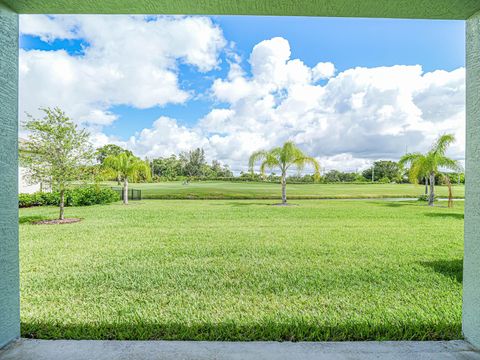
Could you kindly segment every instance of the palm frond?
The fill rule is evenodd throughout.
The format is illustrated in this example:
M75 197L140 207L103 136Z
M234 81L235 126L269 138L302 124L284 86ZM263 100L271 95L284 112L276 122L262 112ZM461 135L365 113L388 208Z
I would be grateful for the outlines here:
M455 171L462 171L463 169L459 162L457 161L444 156L437 158L437 162L438 166L444 169L447 169Z
M430 152L438 154L443 155L445 154L447 149L451 144L455 142L455 136L452 134L444 134L439 137L433 146Z
M314 171L314 176L317 180L320 176L320 164L317 159L313 158L315 157L306 156L302 154L303 156L298 158L294 160L292 164L300 171L304 169L306 165L310 165L313 167Z
M414 162L419 161L422 157L423 159L424 155L420 153L408 153L401 157L401 158L399 161L399 165L402 169L405 165L411 164Z
M256 162L265 160L268 155L268 152L263 150L261 150L256 152L255 152L250 156L249 161L249 169L252 173Z

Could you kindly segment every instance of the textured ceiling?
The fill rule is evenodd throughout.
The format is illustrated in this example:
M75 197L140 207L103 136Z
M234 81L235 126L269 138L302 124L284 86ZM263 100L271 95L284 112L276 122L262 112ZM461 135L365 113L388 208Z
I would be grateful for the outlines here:
M467 19L475 13L480 10L480 0L0 0L18 13L39 13L56 14L65 13L134 14L185 14L280 15L354 17L407 18L444 19Z

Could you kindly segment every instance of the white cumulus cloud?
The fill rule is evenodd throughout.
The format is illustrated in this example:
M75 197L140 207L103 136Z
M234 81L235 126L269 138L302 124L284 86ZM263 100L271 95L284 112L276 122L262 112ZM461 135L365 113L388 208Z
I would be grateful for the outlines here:
M465 70L423 72L422 66L395 66L368 68L360 67L338 71L333 63L322 61L311 67L299 59L292 58L289 40L278 37L262 41L253 47L246 67L232 48L227 49L222 31L211 19L204 17L158 17L150 18L123 16L94 17L90 16L61 17L30 16L22 18L22 32L39 36L48 41L55 39L83 39L88 45L81 56L73 56L62 50L54 51L22 50L20 54L20 110L34 113L38 106L60 106L75 118L94 129L93 140L100 145L113 141L129 148L142 157L164 156L202 146L210 159L216 158L230 165L234 171L246 170L248 156L255 150L281 145L285 140L293 140L303 149L320 160L324 168L350 170L363 169L376 159L397 159L407 151L425 151L439 134L450 132L456 134L457 142L452 148L450 155L463 160L465 141ZM117 115L110 110L113 105L121 104L144 108L187 102L195 95L180 86L178 64L187 64L202 74L220 67L219 54L224 50L229 53L228 75L213 80L209 94L213 103L210 113L200 116L195 124L186 126L171 118L162 116L146 128L123 141L102 134L102 128L115 122Z
M63 50L52 51L30 50L20 50L20 105L21 113L28 112L36 115L38 106L59 106L76 119L92 124L107 125L115 121L116 116L108 111L111 106L121 104L141 108L147 108L175 103L185 103L192 95L189 90L182 89L179 83L178 64L187 64L202 72L210 71L219 65L219 54L226 44L221 29L206 17L153 17L148 18L136 16L62 16L26 15L21 17L20 33L40 36L44 40L51 41L58 39L80 39L87 44L82 55L72 55Z
M251 75L237 63L230 65L235 69L227 77L215 80L212 87L212 93L215 99L228 104L227 108L215 108L188 131L202 137L191 147L203 145L211 156L227 162L237 171L246 169L246 159L253 150L281 145L285 140L293 140L321 161L325 168L335 168L353 171L364 168L377 159L397 159L407 151L425 151L438 135L448 132L454 133L458 140L450 154L458 159L464 158L465 104L465 70L461 68L451 72L439 71L424 73L421 66L398 66L367 68L358 67L335 74L335 67L322 62L310 69L299 59L291 59L289 42L281 37L261 42L254 47L250 57ZM317 84L318 79L329 79L323 84Z

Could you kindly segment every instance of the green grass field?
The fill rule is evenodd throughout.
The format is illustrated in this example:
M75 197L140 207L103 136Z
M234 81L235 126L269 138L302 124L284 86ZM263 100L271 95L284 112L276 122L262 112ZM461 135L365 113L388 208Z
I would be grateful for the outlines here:
M298 206L284 207L270 206L271 201L134 201L129 207L118 204L67 209L67 217L83 217L83 222L66 225L31 225L32 220L56 217L57 208L30 208L21 210L21 336L49 339L175 339L220 340L432 340L461 338L461 316L463 229L463 203L457 202L454 210L443 207L430 208L417 202L355 201L295 201Z
M204 182L192 182L188 185L184 185L180 182L145 183L141 184L130 184L131 188L140 189L144 199L281 199L281 189L279 184L269 183L226 182L214 181L206 181ZM418 197L424 193L424 187L419 185L405 184L365 184L287 184L287 196L291 199L326 199L349 198L399 198ZM464 185L454 186L454 196L458 198L464 198ZM448 193L446 186L439 186L435 189L440 197L446 197ZM110 186L116 186L116 183L109 183Z

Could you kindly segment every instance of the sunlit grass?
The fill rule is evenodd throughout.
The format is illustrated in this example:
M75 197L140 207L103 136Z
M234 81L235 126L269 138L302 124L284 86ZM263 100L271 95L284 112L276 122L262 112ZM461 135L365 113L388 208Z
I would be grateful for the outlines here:
M457 339L461 337L461 285L463 238L463 204L458 202L453 210L443 207L430 208L418 203L367 201L311 201L294 201L300 206L284 207L268 206L273 201L143 201L124 206L119 204L67 209L67 217L84 218L81 223L65 225L30 225L29 220L57 216L56 208L21 209L21 289L22 336L55 339L184 339L207 340L344 340Z
M143 199L281 199L281 184L256 182L251 183L245 182L229 182L213 181L191 182L187 185L179 181L173 182L130 184L131 188L142 190ZM424 193L424 187L420 185L406 184L287 184L287 196L291 199L327 199L350 198L417 198ZM453 190L454 197L464 198L464 185L454 185ZM439 197L448 197L448 189L444 186L436 186L436 191ZM109 183L108 186L117 186L116 183Z

